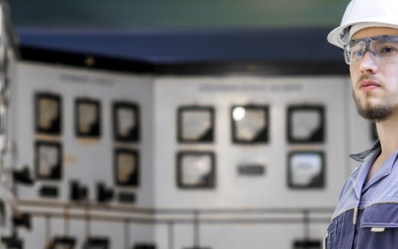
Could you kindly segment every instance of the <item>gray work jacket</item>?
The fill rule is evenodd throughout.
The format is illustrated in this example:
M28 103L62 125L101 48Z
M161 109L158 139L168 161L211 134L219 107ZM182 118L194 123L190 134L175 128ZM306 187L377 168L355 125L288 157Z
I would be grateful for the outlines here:
M349 155L353 159L362 162L360 166L352 172L343 187L339 198L339 202L333 215L331 223L327 230L327 236L324 244L324 248L329 249L389 249L398 248L398 178L397 151L389 157L367 183L366 179L370 168L382 149L378 140L370 150L357 154Z

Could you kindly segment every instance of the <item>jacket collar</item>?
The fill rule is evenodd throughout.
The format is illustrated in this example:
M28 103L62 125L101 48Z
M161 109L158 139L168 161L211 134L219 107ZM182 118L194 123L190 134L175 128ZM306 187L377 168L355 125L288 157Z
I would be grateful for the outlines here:
M373 151L380 148L380 142L381 141L377 140L370 149L359 153L353 154L348 155L354 160L359 162L363 162L368 155Z

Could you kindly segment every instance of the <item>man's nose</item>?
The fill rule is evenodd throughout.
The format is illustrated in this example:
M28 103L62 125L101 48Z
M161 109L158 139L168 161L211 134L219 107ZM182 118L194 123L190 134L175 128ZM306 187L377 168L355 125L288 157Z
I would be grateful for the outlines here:
M364 53L361 59L359 69L363 72L369 72L373 73L377 72L378 69L377 64L377 60L376 53L373 51L367 48Z

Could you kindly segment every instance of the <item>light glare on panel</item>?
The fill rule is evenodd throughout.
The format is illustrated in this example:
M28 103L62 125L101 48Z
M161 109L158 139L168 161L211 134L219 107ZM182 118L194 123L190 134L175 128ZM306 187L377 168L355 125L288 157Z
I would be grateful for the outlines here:
M237 107L233 109L233 118L235 121L239 121L243 119L245 116L246 111L245 108L241 107Z
M233 106L231 114L232 118L232 141L235 143L247 144L260 143L267 143L269 135L269 110L268 106L252 105L247 105L245 106Z

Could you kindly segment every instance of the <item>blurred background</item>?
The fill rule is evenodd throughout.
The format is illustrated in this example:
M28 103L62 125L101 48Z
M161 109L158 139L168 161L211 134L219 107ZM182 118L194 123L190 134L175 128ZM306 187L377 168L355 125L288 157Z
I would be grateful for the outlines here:
M329 223L343 183L358 163L349 159L348 154L365 150L377 139L374 126L360 118L351 99L351 86L348 71L341 50L327 43L326 35L339 24L348 0L221 0L217 1L201 0L79 0L60 1L38 0L0 0L0 249L243 249L321 249Z
M156 62L183 61L248 60L299 60L341 60L332 46L326 45L325 36L330 29L340 23L342 14L347 4L347 0L323 1L309 0L302 1L286 0L282 1L270 0L261 1L225 0L212 1L202 0L183 1L179 0L163 1L159 0L137 1L119 0L112 3L104 0L92 0L55 2L43 0L11 0L10 4L12 12L12 20L21 45L85 53L90 53L121 58L150 60ZM290 40L289 48L274 50L273 45L281 43L287 45L286 39Z

